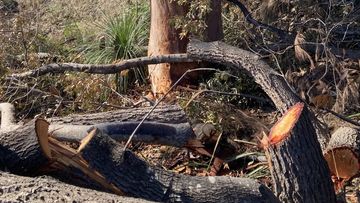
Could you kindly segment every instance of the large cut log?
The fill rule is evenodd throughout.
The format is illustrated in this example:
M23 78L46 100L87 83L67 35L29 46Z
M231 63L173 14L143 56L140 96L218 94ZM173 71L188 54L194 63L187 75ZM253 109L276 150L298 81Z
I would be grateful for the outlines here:
M195 135L189 123L173 124L162 123L156 122L150 122L144 121L141 125L132 139L133 142L142 142L152 144L159 144L178 147L184 147L188 142L190 140L195 138ZM134 130L138 126L139 122L115 122L111 123L103 123L95 125L62 125L52 124L50 127L51 135L61 141L78 142L82 140L93 127L95 127L101 130L108 136L118 141L127 141Z
M330 168L331 174L340 180L347 180L358 174L360 166L359 160L360 156L360 130L358 129L347 127L341 127L333 133L327 148L325 152L324 151L324 156Z
M281 143L275 146L268 146L271 167L270 166L276 196L283 202L336 202L335 195L330 176L330 172L322 153L318 139L322 140L321 136L317 137L312 121L313 116L306 107L305 107L297 123L289 136ZM231 67L240 68L250 75L262 88L272 100L278 109L283 113L296 103L300 101L299 97L292 91L283 77L262 60L256 54L227 45L221 42L216 42L206 43L198 41L192 41L188 47L188 53L190 57L194 58L227 65Z
M50 129L54 137L64 141L79 141L84 138L91 127L96 127L106 132L106 134L119 141L126 141L136 127L138 123L142 120L146 113L150 111L151 107L127 109L101 113L80 115L71 115L66 117L56 118L50 118L49 120L51 124ZM177 105L169 105L165 106L160 106L153 111L140 128L132 140L136 142L144 142L154 144L159 144L182 147L186 144L188 140L195 138L194 134L183 110Z
M23 126L19 125L15 125L14 110L13 105L6 103L2 103L0 106L1 113L2 111L0 134L0 169L6 169L14 173L21 174L32 174L48 161L42 156L35 132L35 122L31 121ZM94 125L105 122L140 121L145 114L151 109L149 108L135 108L131 110L127 109L101 113L80 115L72 115L61 118L55 118L49 119L55 124L51 130L54 134L59 133L59 137L73 141L80 141L87 133L86 131ZM193 136L189 124L187 124L186 116L183 110L176 104L171 106L161 106L157 109L149 116L148 120L153 121L158 121L163 123L168 129L170 124L170 130L166 131L170 134L163 133L159 134L154 133L157 137L165 134L169 136L174 132L185 136L178 139L168 139L166 140L162 138L156 139L146 136L142 139L137 136L134 137L144 141L166 141L172 142L177 146L183 144L186 137ZM113 135L123 139L127 139L123 132ZM180 126L178 131L176 127L171 129L171 125ZM103 129L107 129L107 126L99 125ZM132 123L130 127L135 126ZM80 131L81 133L75 134Z
M18 174L22 174L35 175L38 170L48 162L47 158L43 154L42 149L40 148L36 134L35 125L35 121L33 120L23 126L19 127L14 130L7 132L0 132L0 170L7 171Z
M95 179L102 185L114 192L121 191L131 196L140 197L150 200L159 201L168 201L173 202L182 201L187 202L191 201L204 202L226 202L230 201L241 202L277 202L277 200L269 189L259 184L255 180L238 178L222 177L194 177L179 175L166 171L160 168L151 167L144 161L138 158L130 151L123 151L124 147L118 142L105 135L98 129L94 137L87 141L85 146L80 145L80 149L81 157L80 164L86 167L84 173ZM40 147L39 141L35 132L40 132L45 129L40 128L33 120L25 125L16 129L10 133L4 133L0 134L0 165L2 170L7 170L14 173L33 175L50 165L54 165L56 160L47 160L50 154L57 154ZM75 163L76 156L70 156L61 164L68 164ZM57 153L68 154L63 150Z
M123 109L114 111L98 113L90 114L79 115L79 114L62 117L50 118L47 120L51 123L61 124L82 125L93 125L101 123L115 122L132 121L140 121L145 115L153 107L144 107L140 108ZM162 123L169 123L173 124L184 123L188 122L185 114L181 107L177 105L166 105L164 106L158 106L150 115L146 120L151 121Z
M129 137L147 112L151 110L149 107L142 108L126 109L101 113L78 115L71 115L66 117L54 118L48 119L53 122L50 128L52 136L62 141L75 142L81 141L87 134L89 129L95 127L100 129L117 141L127 141ZM168 106L161 106L153 111L145 122L141 126L138 130L132 141L137 142L143 142L153 144L160 144L181 147L185 146L189 140L194 139L195 135L192 130L190 125L187 121L185 113L178 105L170 105ZM1 119L0 134L6 132L10 131L22 125L15 124L14 111L14 105L7 103L0 103L0 110L2 113Z
M252 179L227 177L223 176L217 177L194 177L176 174L157 167L152 167L128 150L124 150L124 146L105 135L96 128L94 134L89 134L90 138L80 152L82 158L89 163L91 169L103 175L105 179L109 181L109 184L113 185L128 195L154 201L169 202L264 202L279 202L270 190Z
M7 173L0 172L0 196L1 202L114 202L119 203L123 202L130 203L150 203L150 201L128 197L117 196L117 195L84 188L79 187L63 183L49 176L29 177L19 176Z

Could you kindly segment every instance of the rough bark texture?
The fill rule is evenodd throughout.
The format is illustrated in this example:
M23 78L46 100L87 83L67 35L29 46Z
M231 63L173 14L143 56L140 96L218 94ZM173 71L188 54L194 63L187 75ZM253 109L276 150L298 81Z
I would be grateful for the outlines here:
M135 135L132 139L133 142L142 142L150 144L158 144L179 147L185 146L188 140L196 137L189 123L171 124L155 122L144 122L140 127ZM108 136L118 141L127 141L132 133L140 122L114 122L112 123L103 123L95 125L50 125L50 132L52 132L52 136L56 138L61 141L79 142L85 137L91 128L95 127L101 130Z
M104 175L107 180L122 191L131 196L144 198L148 200L166 202L266 202L278 202L271 190L251 179L227 177L222 176L218 177L194 177L175 174L156 167L151 167L128 150L124 151L122 145L105 135L98 129L95 135L81 152L82 157L89 162L91 168Z
M278 146L270 147L270 154L272 167L271 169L274 182L275 192L281 201L288 202L335 202L335 195L330 176L330 171L323 157L314 127L312 126L311 114L305 107L303 112L289 139L285 140L282 144ZM246 70L270 97L278 109L283 113L289 108L300 100L287 84L284 78L272 69L256 55L250 52L233 47L220 42L206 43L194 41L188 45L188 53L191 57L219 63Z
M34 120L29 122L25 125L12 131L6 132L0 132L0 170L4 170L9 171L13 173L20 174L30 174L34 175L36 171L45 164L47 163L47 159L43 156L42 151L38 143L35 131L35 124Z
M185 53L188 41L187 37L180 39L179 35L180 31L175 28L171 22L175 16L185 16L185 8L179 5L174 1L170 2L169 0L151 0L151 22L148 52L148 56L153 56L165 54L181 53ZM189 64L179 63L175 64L163 63L164 64L150 65L148 66L152 89L154 95L166 93L172 84L172 80L178 78L187 70L183 67L189 68Z
M1 202L110 202L143 203L150 203L150 201L128 197L117 196L117 195L101 192L63 183L49 176L29 177L18 176L2 172L0 172L0 196Z
M31 174L47 163L47 159L43 155L38 143L35 131L34 119L23 126L19 126L15 130L9 131L0 131L0 170L8 170L14 173L21 174ZM110 125L114 122L137 121L141 120L146 113L151 109L149 108L136 108L132 109L128 109L101 113L80 115L71 115L66 117L49 119L53 125L51 130L64 140L73 141L79 141L84 135L83 133L93 125L100 124L101 129L108 131L107 125L101 124L105 122ZM183 146L185 141L194 135L187 121L184 111L177 105L171 106L161 106L157 109L149 116L148 120L153 121L161 121L164 129L169 129L168 134L161 132L157 129L158 134L152 134L155 136L160 136L166 134L167 136L178 135L178 139L171 138L169 145L173 144L176 146ZM164 141L164 138L152 139L147 135L148 138L142 137L143 141L156 142ZM120 129L113 134L120 139L125 139ZM63 126L68 124L68 128L59 128L61 124ZM152 128L156 128L156 124L152 123ZM149 129L146 129L144 135L146 136ZM10 116L6 115L1 121ZM135 126L130 123L127 127ZM79 126L72 126L74 125L81 125Z
M104 177L106 181L127 194L133 196L155 201L176 202L279 202L270 190L262 185L257 183L256 180L227 177L194 177L174 174L159 168L149 166L146 162L140 159L130 151L123 151L124 146L112 139L101 131L97 129L97 134L83 147L80 153L85 163L88 163L91 171ZM35 121L30 122L8 133L0 132L0 156L1 170L6 170L12 173L34 175L38 172L45 169L49 162L45 157L40 148L35 131ZM43 188L39 188L34 185L39 194L30 195L26 193L27 186L21 183L16 187L24 190L25 197L18 196L19 199L24 198L30 200L38 198L48 202L50 197L43 193ZM82 185L87 186L87 178L80 171L70 167L66 173L73 172L80 181ZM58 189L53 198L56 199L62 194L68 192L61 189ZM70 191L67 196L73 200L79 198ZM70 179L69 182L76 183L76 180ZM94 187L93 182L87 187ZM11 200L11 195L4 197ZM59 170L57 174L61 176L62 172Z
M327 160L330 170L332 174L339 178L348 179L357 174L359 169L360 147L360 129L358 129L347 127L341 127L333 133L327 148L324 154L326 160Z
M57 138L63 141L79 141L86 136L89 129L93 127L96 127L102 130L111 137L119 141L126 141L134 130L138 123L151 108L151 107L127 109L100 113L80 115L72 115L65 117L47 119L50 123L50 130L56 139ZM188 140L195 137L190 125L187 120L185 113L179 105L169 105L165 106L160 106L153 111L142 126L140 128L133 140L133 141L144 142L154 144L161 144L181 147L185 145Z
M125 109L107 112L79 115L80 114L71 115L64 117L56 117L47 119L50 123L59 124L87 125L93 125L101 123L121 122L128 121L141 121L145 114L153 107L144 107L138 108ZM146 120L151 121L162 123L168 123L173 124L186 123L187 119L185 113L180 106L176 105L167 105L165 106L158 106L150 115Z

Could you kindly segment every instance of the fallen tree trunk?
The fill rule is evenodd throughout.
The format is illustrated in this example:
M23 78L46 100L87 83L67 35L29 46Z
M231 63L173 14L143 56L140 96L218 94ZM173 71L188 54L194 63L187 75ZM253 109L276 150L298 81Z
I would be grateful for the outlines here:
M58 124L85 125L93 125L101 123L117 122L132 121L140 121L148 111L150 111L152 107L144 107L140 108L123 109L114 111L98 113L90 114L79 114L71 115L64 117L60 117L50 118L47 120L51 123ZM158 106L150 115L146 120L155 122L164 123L175 124L184 123L188 122L186 115L179 105L165 105L163 106Z
M66 117L54 118L48 119L52 122L50 129L52 136L61 141L78 142L82 140L87 134L89 130L94 127L98 128L117 141L127 141L129 137L143 117L151 109L148 107L142 108L126 109L114 111L93 114L75 115L71 115ZM148 119L139 129L133 140L135 142L143 142L151 144L160 144L181 147L185 146L190 139L194 139L195 135L188 122L184 111L177 105L171 105L169 106L161 106L157 109L155 109ZM2 115L0 133L20 127L21 125L15 124L14 111L13 105L6 103L1 103L0 108Z
M2 202L74 202L75 199L78 202L111 202L142 203L150 203L150 201L135 198L118 196L117 195L79 187L63 183L49 176L31 177L18 176L0 171L0 198Z
M2 157L0 166L7 166L1 170L8 170L15 173L32 175L51 166L59 167L58 161L63 160L60 164L66 165L70 171L72 168L81 165L84 173L105 187L103 188L118 193L125 192L128 196L140 197L154 201L179 202L226 202L230 201L239 202L279 202L268 188L257 183L256 180L226 177L194 177L179 175L155 167L151 167L144 161L140 159L130 151L125 151L123 146L99 130L98 129L91 139L86 137L76 152L80 153L80 156L68 155L72 150L66 152L65 148L55 148L60 150L50 151L45 147L42 139L38 138L40 132L48 134L46 129L32 121L8 134L0 134L0 157ZM52 156L57 156L54 160L46 160ZM57 141L57 146L60 146Z
M305 107L302 114L289 137L277 146L271 146L268 148L271 167L270 166L276 196L283 202L336 202L335 195L330 176L330 172L322 153L318 140L324 140L321 136L316 134L314 127L311 119L315 117ZM272 100L278 109L283 113L297 102L301 101L297 95L293 92L286 82L284 78L256 55L250 52L233 47L221 42L216 42L206 43L198 41L192 41L188 47L188 53L190 57L194 58L227 65L231 67L240 68L244 69L262 88Z
M36 136L35 125L35 121L33 120L23 126L19 127L12 131L6 132L0 132L0 170L4 171L8 171L12 173L24 175L36 175L41 167L48 163L47 159L43 154L42 149L41 149Z
M49 151L41 147L42 140L37 138L39 131L43 131L34 120L14 130L7 133L0 133L0 162L1 170L6 170L18 174L23 174L34 175L50 167L58 168L60 166L56 162L60 160L62 156L58 156L55 160L48 160L45 154L50 155L61 154L66 157L60 164L72 167L66 169L71 171L81 164L84 173L80 178L86 178L86 174L103 186L105 190L109 190L118 193L124 192L128 195L156 201L176 202L180 201L185 202L193 201L200 202L226 202L230 201L241 202L279 202L268 188L257 183L256 180L225 177L193 177L174 174L155 167L151 167L145 162L129 151L123 151L123 146L106 135L102 131L98 130L96 135L88 141L85 146L81 146L81 161L77 164L71 165L71 163L76 163L77 158L72 155L66 158L67 153L63 149L59 151ZM72 172L79 173L77 170Z
M140 127L135 135L132 139L132 142L142 142L150 144L159 144L178 147L184 147L190 139L194 139L195 135L191 128L190 123L171 124L155 122L149 122L145 121ZM116 122L112 123L104 123L93 125L62 125L54 124L49 127L53 137L58 139L60 141L78 142L82 140L87 134L89 130L95 127L101 130L108 136L118 141L127 141L134 130L138 126L139 122Z

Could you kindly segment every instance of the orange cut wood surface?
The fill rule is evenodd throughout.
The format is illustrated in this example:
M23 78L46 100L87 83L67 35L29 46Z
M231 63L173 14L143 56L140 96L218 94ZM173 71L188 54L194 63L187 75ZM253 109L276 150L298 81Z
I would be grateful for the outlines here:
M277 144L287 138L293 128L298 120L302 112L304 105L305 104L298 102L300 103L297 103L288 110L282 117L271 129L268 138L264 137L262 141L263 146L265 144L265 146ZM267 142L266 144L263 142Z

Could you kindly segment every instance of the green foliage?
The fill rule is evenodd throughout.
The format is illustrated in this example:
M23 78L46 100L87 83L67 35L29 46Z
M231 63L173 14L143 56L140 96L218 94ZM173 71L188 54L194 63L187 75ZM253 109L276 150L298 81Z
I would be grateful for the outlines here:
M261 89L252 79L239 73L235 74L240 76L234 76L225 71L215 73L213 77L200 84L204 90L205 89L214 90L222 92L228 92L237 94L239 93L252 94L250 95L265 97L264 93ZM223 95L218 95L216 100L220 102L229 102L239 106L243 106L245 107L254 105L252 99L235 96Z
M195 0L190 3L186 0L176 0L176 2L180 5L188 7L188 10L185 16L177 16L174 20L175 23L175 27L182 30L181 34L180 32L181 37L183 37L190 33L193 35L202 36L202 34L206 28L206 24L205 19L207 14L211 11L210 4L210 0Z
M76 40L81 41L82 39L82 34L80 29L78 25L78 23L69 23L64 29L63 33L65 40L65 41Z
M102 31L94 36L90 36L86 42L84 51L85 61L89 63L99 64L104 63L114 63L118 60L133 58L144 55L144 48L147 44L149 29L150 16L148 4L141 6L138 5L131 7L121 15L115 17L111 17L104 15L104 18L102 22L95 24ZM117 90L121 92L125 92L127 88L128 82L137 82L140 84L146 83L146 73L144 68L138 67L136 69L132 69L131 71L116 75Z

